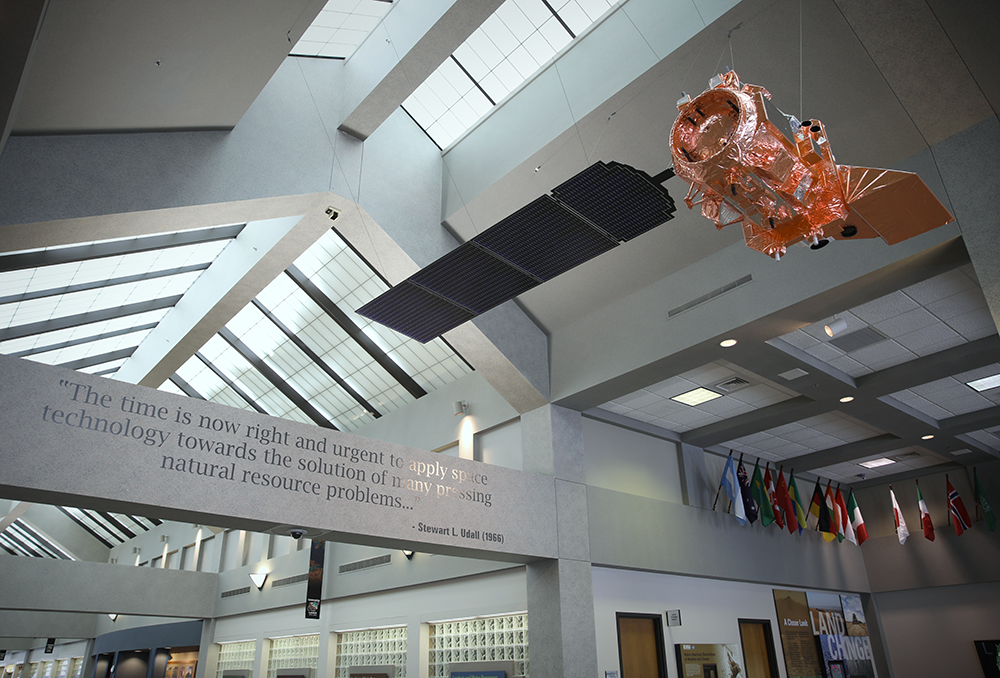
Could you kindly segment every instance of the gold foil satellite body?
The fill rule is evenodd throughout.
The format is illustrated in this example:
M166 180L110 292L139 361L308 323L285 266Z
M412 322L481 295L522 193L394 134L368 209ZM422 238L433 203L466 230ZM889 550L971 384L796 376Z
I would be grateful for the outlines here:
M720 228L741 223L747 246L780 260L788 247L803 240L817 250L833 239L880 237L891 245L949 223L954 218L916 174L891 170L837 165L823 125L819 120L798 121L787 115L793 128L791 141L768 118L764 101L772 96L761 86L741 83L735 71L713 77L707 90L692 100L687 94L678 102L679 114L672 127L670 139L675 174L691 184L684 202L691 208L700 204L702 214Z

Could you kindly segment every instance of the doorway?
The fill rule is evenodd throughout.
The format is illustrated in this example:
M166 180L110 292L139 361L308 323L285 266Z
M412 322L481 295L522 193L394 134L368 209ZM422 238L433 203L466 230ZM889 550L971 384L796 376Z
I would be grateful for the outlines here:
M779 674L776 665L776 658L770 622L769 620L755 620L739 619L740 633L746 671L746 678L778 678Z
M661 615L657 614L623 613L619 611L616 615L621 678L667 678L663 647L664 641Z

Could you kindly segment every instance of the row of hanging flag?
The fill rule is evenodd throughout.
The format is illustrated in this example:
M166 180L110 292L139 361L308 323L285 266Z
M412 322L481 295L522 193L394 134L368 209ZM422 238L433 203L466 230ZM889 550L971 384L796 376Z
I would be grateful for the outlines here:
M743 463L743 454L736 462L731 451L726 463L713 506L714 511L723 489L730 500L728 511L732 511L740 524L753 523L759 518L764 527L774 523L781 529L787 528L790 534L799 534L806 529L820 532L827 542L846 540L856 545L862 544L869 536L852 487L845 498L838 484L835 490L829 480L824 493L818 477L809 504L797 487L793 469L786 484L782 466L776 470L777 481L772 477L769 461L762 472L757 459L752 476L748 476ZM972 522L961 498L946 475L949 516L958 537L970 528ZM987 528L993 532L996 527L996 518L973 468L977 512L982 509ZM933 523L917 481L916 486L918 504L925 538L934 541ZM909 533L895 494L890 484L890 491L897 535L901 544L905 543Z

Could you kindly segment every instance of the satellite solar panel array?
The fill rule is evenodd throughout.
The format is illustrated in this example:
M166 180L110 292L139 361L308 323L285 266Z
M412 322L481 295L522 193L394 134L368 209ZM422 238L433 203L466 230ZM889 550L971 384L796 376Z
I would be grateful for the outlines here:
M509 216L358 309L357 313L424 343L482 313L671 219L676 208L668 192L647 174L624 164L598 162Z

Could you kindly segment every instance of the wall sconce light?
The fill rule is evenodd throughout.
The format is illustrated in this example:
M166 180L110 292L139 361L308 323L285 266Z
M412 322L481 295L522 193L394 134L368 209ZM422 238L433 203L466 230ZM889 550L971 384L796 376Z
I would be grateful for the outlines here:
M168 543L169 537L168 535L161 535L161 543Z
M466 414L469 406L467 401L461 400L463 401L454 401L454 416L460 416Z
M847 329L847 322L842 318L835 318L834 321L824 327L825 332L828 336L833 337Z
M116 621L119 615L116 613L109 613L108 615L110 619L114 622Z
M262 572L258 573L250 573L249 575L254 585L260 591L261 591L268 575L268 572Z
M137 555L140 554L140 548L138 547L133 547L132 552L132 553Z
M401 550L404 555L408 560L412 560L412 559L414 555L414 551L410 550Z

